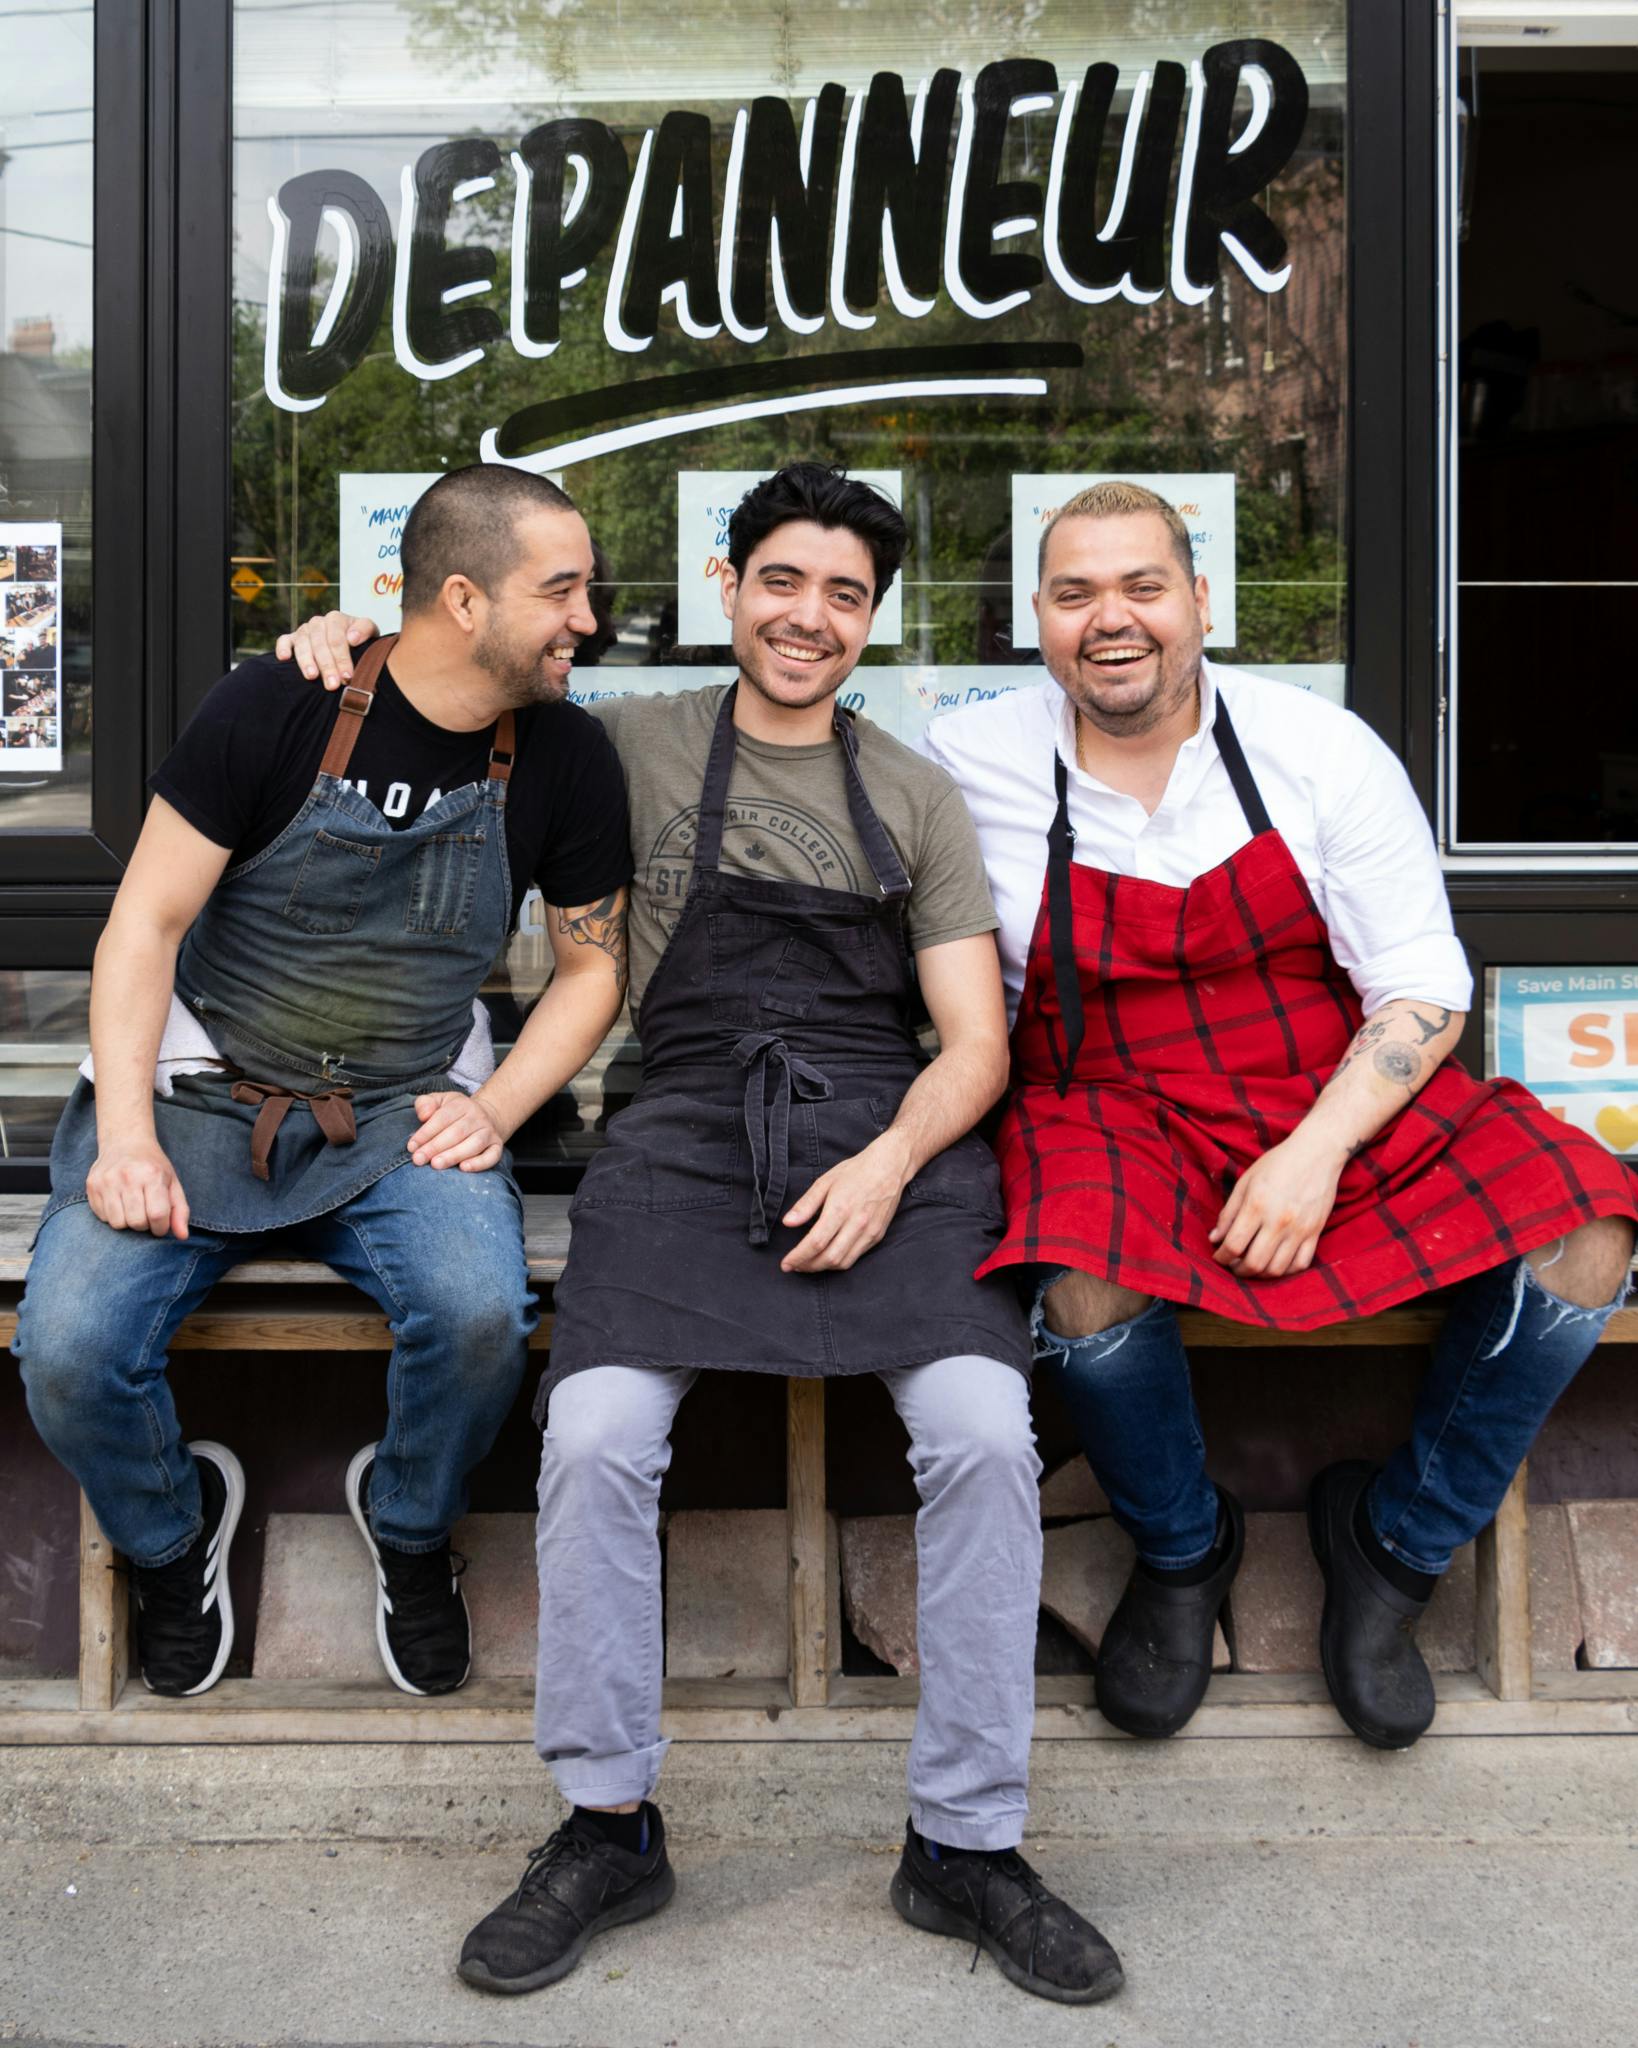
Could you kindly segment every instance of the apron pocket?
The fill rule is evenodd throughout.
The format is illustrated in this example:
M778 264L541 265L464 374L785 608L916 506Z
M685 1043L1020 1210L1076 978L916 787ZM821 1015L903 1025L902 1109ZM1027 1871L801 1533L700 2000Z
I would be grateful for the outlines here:
M639 1102L620 1114L610 1125L608 1145L589 1164L570 1205L570 1216L589 1209L623 1209L650 1213L722 1206L731 1200L742 1141L742 1115L738 1109L712 1105L666 1106Z
M794 936L790 920L733 912L712 912L706 918L710 957L710 994L713 1020L743 1029L767 1026L768 1013L792 1017L808 1016L823 988L827 1003L848 1001L872 994L877 986L876 929L853 915L832 925L808 919L809 936Z
M799 938L792 938L787 943L775 974L762 991L760 1007L784 1016L799 1018L806 1015L831 969L831 955Z
M480 833L439 833L418 850L414 858L409 906L404 927L409 932L444 936L462 933L468 928L486 834Z
M934 1157L905 1188L904 1203L931 1203L962 1208L1000 1221L1003 1216L999 1164L989 1144L970 1133Z
M285 917L302 929L316 935L342 934L353 930L365 891L376 870L381 854L380 846L348 841L319 830L309 848L283 910Z

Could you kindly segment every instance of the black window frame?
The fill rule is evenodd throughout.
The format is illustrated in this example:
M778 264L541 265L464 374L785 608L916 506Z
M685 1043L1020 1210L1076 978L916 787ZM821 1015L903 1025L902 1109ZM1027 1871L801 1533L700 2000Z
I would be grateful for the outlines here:
M105 680L96 683L92 831L0 836L0 966L87 967L143 812L145 780L230 655L227 567L231 536L232 8L166 0L97 0L94 508L94 650ZM1436 810L1442 651L1438 640L1438 17L1419 0L1350 0L1346 130L1349 255L1348 359L1348 657L1352 705L1403 759L1428 814ZM1532 877L1451 877L1452 894L1490 911L1508 907ZM0 1161L0 1190L45 1186L45 1163ZM1549 877L1559 903L1586 904L1593 877ZM535 1188L572 1184L577 1167L534 1167L524 1177Z

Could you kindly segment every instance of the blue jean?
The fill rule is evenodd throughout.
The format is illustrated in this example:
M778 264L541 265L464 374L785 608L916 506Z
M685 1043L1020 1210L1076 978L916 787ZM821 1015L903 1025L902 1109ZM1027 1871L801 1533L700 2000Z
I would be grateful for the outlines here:
M1390 1455L1367 1496L1372 1525L1386 1549L1417 1571L1443 1573L1453 1553L1487 1527L1551 1408L1591 1353L1625 1291L1603 1308L1584 1309L1554 1297L1522 1258L1469 1279L1453 1289L1448 1312L1417 1395L1410 1438ZM1173 1305L1159 1300L1127 1322L1082 1338L1063 1338L1044 1328L1042 1300L1062 1269L1048 1269L1039 1280L1031 1323L1037 1357L1045 1362L1073 1418L1090 1465L1144 1562L1178 1569L1197 1563L1210 1552L1218 1511Z
M466 1506L466 1475L490 1447L522 1383L535 1300L528 1290L518 1193L506 1173L468 1174L407 1165L390 1172L343 1206L280 1238L280 1246L325 1262L381 1305L395 1339L387 1374L387 1416L370 1485L371 1519L378 1542L408 1552L438 1549ZM184 1442L166 1376L166 1347L179 1325L230 1267L265 1251L265 1234L192 1232L186 1241L110 1229L79 1201L52 1214L36 1239L14 1343L33 1420L46 1444L79 1481L111 1543L140 1566L162 1565L186 1551L202 1527L198 1475Z

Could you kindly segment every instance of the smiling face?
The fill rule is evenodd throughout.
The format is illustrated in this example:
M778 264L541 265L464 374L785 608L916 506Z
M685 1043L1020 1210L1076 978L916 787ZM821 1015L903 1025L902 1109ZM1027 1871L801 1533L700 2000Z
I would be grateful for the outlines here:
M1135 738L1153 731L1193 702L1197 687L1209 596L1206 580L1185 570L1165 522L1154 513L1142 512L1102 517L1072 517L1061 520L1049 535L1036 599L1041 655L1050 673L1092 725L1113 738Z
M771 531L747 559L742 577L726 564L721 574L723 610L732 623L732 649L743 680L770 704L790 710L803 710L832 697L856 665L866 643L874 610L874 562L868 545L853 531L804 520L786 523Z
M472 658L513 706L562 700L567 694L575 647L598 630L589 597L594 564L589 531L577 511L541 510L518 521L518 557L492 593L477 593L483 599Z

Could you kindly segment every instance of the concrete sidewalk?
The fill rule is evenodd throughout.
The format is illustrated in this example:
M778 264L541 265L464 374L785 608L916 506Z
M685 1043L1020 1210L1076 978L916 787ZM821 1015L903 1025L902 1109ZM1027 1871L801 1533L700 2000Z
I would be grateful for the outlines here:
M1124 1955L1128 1988L1107 2006L1077 2010L1030 2000L961 1946L904 1928L885 1901L902 1817L902 1751L883 1745L677 1746L666 1774L679 1895L663 1916L603 1938L572 1979L524 2000L483 1998L450 1974L462 1935L517 1879L524 1855L556 1818L528 1752L506 1749L15 1750L1 1753L0 2041L115 2044L537 2044L546 2048L705 2048L714 2043L802 2048L919 2042L1135 2048L1485 2048L1540 2043L1629 2048L1638 2030L1638 1745L1621 1738L1429 1740L1404 1758L1376 1757L1350 1741L1038 1744L1034 1859L1053 1885L1090 1913Z

